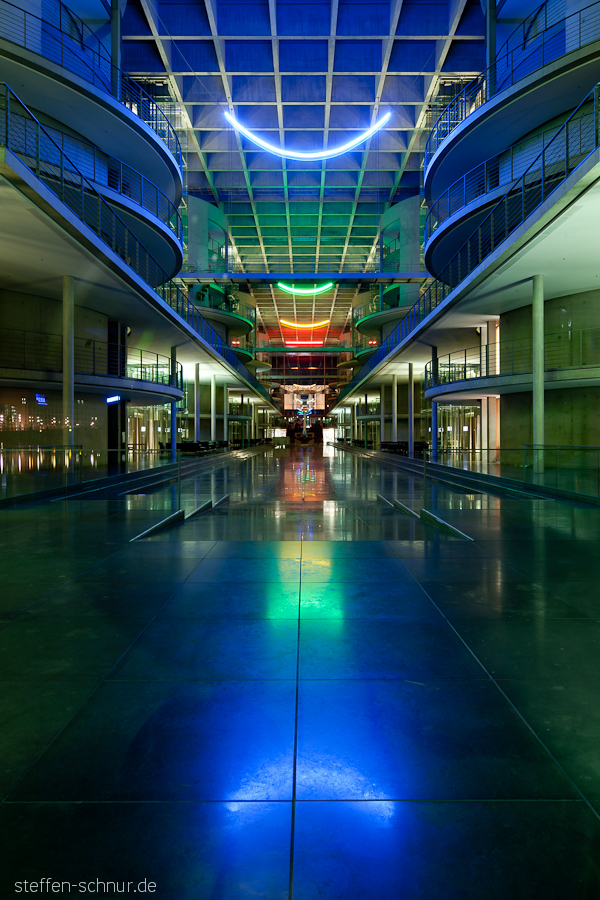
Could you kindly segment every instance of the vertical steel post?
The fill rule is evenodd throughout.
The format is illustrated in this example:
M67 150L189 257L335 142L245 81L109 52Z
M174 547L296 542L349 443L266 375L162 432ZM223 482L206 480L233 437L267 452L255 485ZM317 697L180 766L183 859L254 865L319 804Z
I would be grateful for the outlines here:
M544 407L545 376L544 365L544 290L543 275L534 275L533 280L532 317L533 382L533 433L534 455L534 474L543 474L544 468L543 449L537 451L535 447L543 447L545 438Z

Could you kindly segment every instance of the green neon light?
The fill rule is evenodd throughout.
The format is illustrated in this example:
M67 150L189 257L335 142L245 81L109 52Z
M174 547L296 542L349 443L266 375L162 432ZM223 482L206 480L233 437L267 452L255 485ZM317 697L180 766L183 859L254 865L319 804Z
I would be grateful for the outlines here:
M309 295L314 295L323 293L329 290L335 286L333 281L319 287L313 288L297 288L278 282L277 285L280 289L290 294Z

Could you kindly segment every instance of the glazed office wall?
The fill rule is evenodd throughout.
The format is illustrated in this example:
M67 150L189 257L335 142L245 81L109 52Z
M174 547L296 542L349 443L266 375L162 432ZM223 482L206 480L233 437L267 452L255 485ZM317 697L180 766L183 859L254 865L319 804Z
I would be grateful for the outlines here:
M65 443L62 428L62 392L59 380L54 382L52 376L60 379L60 373L51 373L51 379L35 381L22 369L3 368L0 357L0 443L6 447L37 445L59 445ZM53 335L62 335L62 302L57 299L8 290L0 290L0 347L3 340L19 340L19 332ZM76 416L74 442L93 449L107 447L107 413L105 397L109 393L108 389L101 394L75 390L75 410ZM106 341L108 336L108 316L81 306L75 306L75 337L86 340ZM41 405L35 395L41 395L46 400Z
M569 388L547 389L545 393L545 443L580 446L600 446L600 383L596 386L585 386ZM569 332L600 327L600 290L549 299L545 304L545 333L549 335L564 332L567 339ZM501 446L506 448L519 447L532 441L532 393L528 391L502 395L500 400ZM500 341L531 339L531 306L525 306L500 315ZM579 373L585 378L586 370L576 369L574 377Z

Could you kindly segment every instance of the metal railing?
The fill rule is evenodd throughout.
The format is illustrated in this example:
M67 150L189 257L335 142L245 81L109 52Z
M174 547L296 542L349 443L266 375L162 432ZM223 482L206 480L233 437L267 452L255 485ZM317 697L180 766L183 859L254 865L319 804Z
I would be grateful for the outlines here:
M551 62L600 38L600 2L597 2L555 23L549 23L547 16L547 4L539 10L535 17L519 26L511 43L507 43L499 58L465 87L447 106L434 124L427 141L425 151L425 169L443 141L471 114L495 95Z
M262 388L209 323L199 314L198 310L93 186L78 170L35 117L7 85L0 83L0 144L5 146L107 246L149 286L161 300L165 303L249 382L263 394Z
M600 498L600 446L538 445L528 444L523 447L488 449L429 449L426 454L427 464L431 462L455 469L527 484L532 484L589 498Z
M236 299L225 296L219 297L213 297L202 294L199 291L195 299L196 305L206 308L218 310L240 316L248 320L254 325L256 317L256 312L255 308L243 303Z
M80 172L88 179L96 184L103 185L127 198L150 212L171 229L180 242L182 238L182 223L178 209L161 190L142 174L121 161L105 153L90 143L52 127L46 126L47 132L76 165Z
M520 338L466 349L441 356L427 363L425 367L425 390L445 384L474 379L525 374L531 374L533 370L532 343L531 338ZM545 335L544 348L545 371L550 372L564 369L594 367L600 366L600 327L581 330L565 329L561 332Z
M447 219L480 197L515 181L540 153L541 148L555 136L558 126L536 136L526 138L501 153L490 158L472 169L454 183L433 203L428 212L425 223L425 242L427 243L437 228Z
M380 348L368 361L353 381L361 380L393 350L408 337L415 328L455 291L458 286L538 208L599 145L599 108L600 86L596 85L561 127L556 134L530 166L499 200L482 222L432 283L423 290L418 302L411 307L404 318L383 341Z
M80 374L137 380L157 384L168 385L183 391L183 372L181 363L172 361L170 357L144 350L121 345L111 342L75 337L74 342L74 372ZM62 372L62 335L25 331L16 329L0 328L0 368Z
M174 490L166 483L161 494L153 492L152 487L145 486L147 493L136 499L136 509L156 510L156 520L163 518L165 514L181 508L181 451L161 448L156 450L131 448L126 449L86 448L77 445L70 447L58 444L54 446L0 447L0 505L10 504L12 500L38 494L54 496L68 496L88 484L98 489L103 484L102 480L140 473L156 474L157 479L170 477ZM109 486L111 482L104 482L104 486Z
M181 148L176 132L158 104L131 78L113 64L109 54L93 31L77 16L61 3L56 4L54 11L54 22L49 21L49 16L43 19L5 0L0 0L0 37L61 66L96 87L108 93L141 119L155 132L171 152L180 168L182 164Z

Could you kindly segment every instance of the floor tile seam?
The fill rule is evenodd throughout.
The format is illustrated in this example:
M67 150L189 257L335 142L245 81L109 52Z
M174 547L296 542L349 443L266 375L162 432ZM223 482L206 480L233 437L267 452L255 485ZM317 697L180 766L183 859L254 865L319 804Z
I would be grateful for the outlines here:
M295 829L295 818L297 783L298 726L299 722L299 688L301 621L301 600L302 582L301 578L302 558L302 541L300 547L300 573L298 587L298 610L296 644L295 700L293 754L291 815L290 824L290 840L288 886L288 900L293 900L294 880ZM301 521L301 535L304 534L304 522Z
M544 741L506 693L496 679L458 631L445 615L432 598L430 598L456 636L490 680L534 738L553 762L566 780L572 787L595 817L600 821L600 812L595 809L592 803L575 781L567 772Z
M13 785L5 793L0 803L4 803L19 786L37 764L82 711L84 707L98 691L102 684L106 682L110 674L150 626L164 606L171 598L172 594L157 612L146 624L113 664L100 678L87 696L76 708L73 713L63 725L53 736ZM44 684L52 683L52 679L44 678ZM21 679L21 683L37 683L37 679L31 682Z

